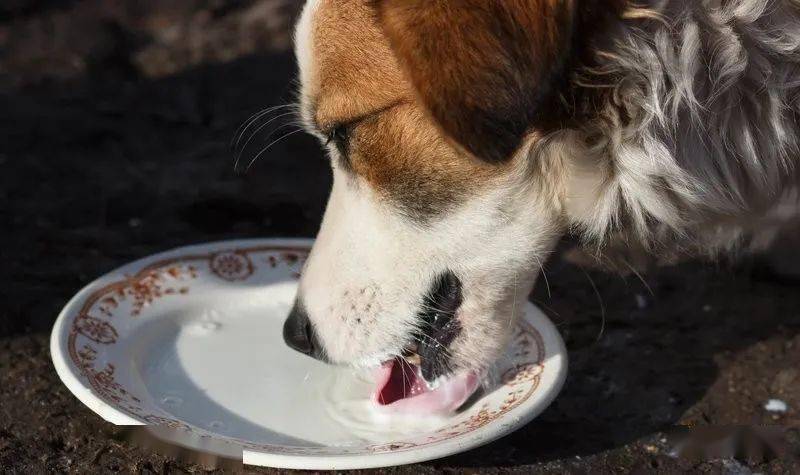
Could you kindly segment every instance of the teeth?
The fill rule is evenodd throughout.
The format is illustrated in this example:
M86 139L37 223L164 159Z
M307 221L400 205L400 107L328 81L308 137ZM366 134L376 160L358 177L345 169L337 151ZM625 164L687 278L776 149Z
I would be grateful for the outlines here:
M418 354L414 353L407 356L405 356L405 359L408 363L419 366L421 365L421 358Z

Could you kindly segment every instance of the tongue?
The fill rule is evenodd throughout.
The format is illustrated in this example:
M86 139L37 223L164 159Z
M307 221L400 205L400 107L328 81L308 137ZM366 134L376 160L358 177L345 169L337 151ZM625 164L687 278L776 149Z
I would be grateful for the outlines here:
M411 398L430 391L427 384L423 378L419 377L417 368L402 359L396 359L385 364L381 371L387 371L384 368L388 366L388 378L384 374L382 379L379 375L379 387L376 400L381 405L389 405L406 398Z
M449 377L438 382L436 388L430 388L423 378L419 375L418 367L412 365L401 359L396 359L384 364L377 372L377 390L374 397L375 402L389 410L405 413L422 415L429 414L445 414L453 412L465 402L478 386L478 379L477 374L471 372Z

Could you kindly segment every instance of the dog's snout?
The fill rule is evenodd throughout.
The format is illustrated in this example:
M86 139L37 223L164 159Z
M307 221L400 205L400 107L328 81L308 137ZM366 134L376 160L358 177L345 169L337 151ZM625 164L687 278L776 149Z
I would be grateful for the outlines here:
M288 346L304 354L320 360L325 361L323 350L314 330L314 328L304 308L300 299L298 297L283 327L283 336L284 340Z

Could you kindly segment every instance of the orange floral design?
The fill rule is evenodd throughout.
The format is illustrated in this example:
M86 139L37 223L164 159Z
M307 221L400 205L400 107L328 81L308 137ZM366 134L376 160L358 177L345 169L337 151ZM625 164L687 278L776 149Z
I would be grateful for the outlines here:
M85 336L95 342L103 344L112 344L116 342L118 334L114 327L109 323L82 313L75 321L74 326L77 332Z
M98 308L101 314L107 317L113 317L113 311L117 308L119 304L117 300L112 296L111 297L107 297L102 300Z
M94 362L96 358L97 353L96 349L88 345L84 345L81 350L78 351L78 355L80 358L83 366L91 366Z
M298 265L301 269L307 257L307 253L293 252L283 252L278 255L270 255L266 257L266 261L271 268L275 268L280 262L282 262L290 266ZM296 279L300 278L301 274L299 270L292 272L292 276Z
M531 363L527 364L519 365L507 371L503 376L502 380L504 384L512 387L520 384L529 382L539 377L543 370L541 363Z
M211 257L209 265L212 272L219 277L225 280L232 281L237 281L246 280L254 271L254 267L252 262L246 254L236 251L228 251L215 254Z
M173 429L177 429L186 431L191 433L192 428L188 425L180 421L170 418L154 415L147 415L142 418L150 424L167 427Z
M127 400L131 400L138 403L141 402L138 398L132 395L122 386L116 381L114 373L116 369L113 364L109 363L102 370L90 369L94 378L93 379L96 385L103 389L106 396L113 401L117 403L122 403Z
M128 285L119 289L113 297L115 303L131 298L131 316L139 316L143 308L150 305L157 299L167 295L184 294L189 292L189 286L181 286L175 287L166 285L171 280L178 281L190 278L193 279L197 277L197 271L195 266L172 266L158 271L154 270L148 272L141 278L131 278ZM103 302L110 306L110 301L107 297Z
M283 252L282 254L281 252L281 257L287 264L292 265L296 264L300 259L300 255L296 253L292 252Z

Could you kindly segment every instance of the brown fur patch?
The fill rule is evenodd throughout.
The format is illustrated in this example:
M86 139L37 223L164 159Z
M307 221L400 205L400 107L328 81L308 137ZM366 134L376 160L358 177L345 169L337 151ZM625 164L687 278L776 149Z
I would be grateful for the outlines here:
M404 98L408 98L410 93L408 82L399 67L384 35L375 21L373 12L367 7L365 0L320 0L313 20L312 39L314 63L314 70L304 86L306 94L311 96L317 125L324 129L335 123L347 122L383 108Z
M353 131L350 142L351 146L350 159L354 171L364 178L378 190L402 205L402 209L416 218L425 218L450 208L462 199L473 195L497 173L496 167L471 159L453 147L441 134L425 112L413 103L403 103L364 121Z
M314 67L304 85L304 93L309 96L317 126L324 130L335 124L352 122L347 160L353 172L363 178L383 196L400 206L402 210L418 218L425 218L452 205L475 191L493 171L491 167L462 152L446 139L420 106L410 82L398 63L366 0L321 0L313 19L312 40Z
M554 106L553 81L559 78L565 55L569 53L573 15L573 1L563 0L376 0L374 4L393 48L407 71L420 97L444 131L468 151L480 158L495 162L508 159L519 146L525 135L534 128L546 127L558 112Z

